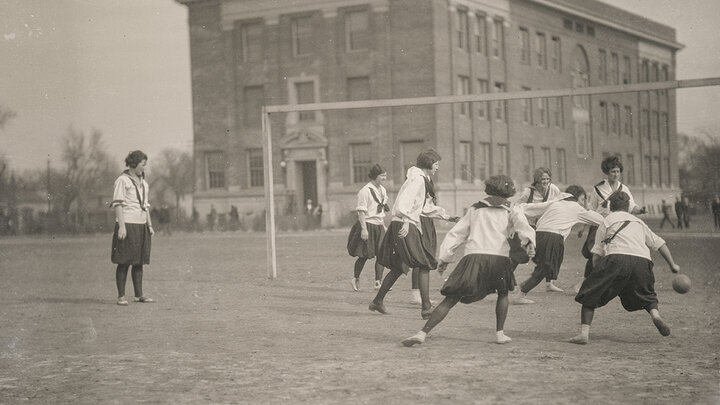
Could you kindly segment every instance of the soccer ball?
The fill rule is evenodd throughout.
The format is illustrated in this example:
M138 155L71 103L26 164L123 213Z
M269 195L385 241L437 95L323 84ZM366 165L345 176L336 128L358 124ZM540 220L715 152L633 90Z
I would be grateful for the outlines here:
M673 289L680 294L684 294L688 292L691 288L691 281L688 276L683 274L679 274L674 277L672 283Z

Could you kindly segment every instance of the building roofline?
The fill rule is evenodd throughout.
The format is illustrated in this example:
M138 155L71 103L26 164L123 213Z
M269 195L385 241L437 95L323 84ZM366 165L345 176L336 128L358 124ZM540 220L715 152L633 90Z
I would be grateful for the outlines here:
M579 7L562 0L527 0L537 4L582 18L635 36L650 41L664 45L677 50L683 49L686 46L672 39L671 39L624 24L624 22L629 23L631 21L616 21L609 19L610 15L602 15L587 8L580 9ZM674 37L674 28L661 24L625 10L614 7L598 1L593 1L611 9L621 15L638 19L672 31Z

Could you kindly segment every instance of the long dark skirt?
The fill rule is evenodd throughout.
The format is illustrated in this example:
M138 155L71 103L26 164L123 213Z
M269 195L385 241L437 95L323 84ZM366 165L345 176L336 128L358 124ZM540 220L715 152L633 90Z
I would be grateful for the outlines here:
M348 236L347 249L350 256L360 258L371 259L375 257L385 234L385 229L383 225L379 225L368 223L366 225L368 232L368 239L364 241L361 237L362 228L358 220L351 229Z
M394 221L389 226L377 255L377 262L387 268L394 272L401 272L405 274L412 268L419 268L422 270L432 270L437 268L437 262L432 254L429 253L423 244L420 232L413 224L409 224L409 230L408 235L404 238L398 237L398 232L402 226L402 222Z
M136 265L150 264L151 242L151 237L148 224L125 223L126 233L126 237L122 240L118 239L119 224L116 222L114 230L112 241L111 262L115 264Z
M532 276L541 278L543 277L547 280L556 280L564 257L564 239L562 235L550 232L540 231L536 233L537 248L536 246L536 253L532 260L537 264L534 270Z
M635 311L657 305L658 301L654 286L653 261L637 256L618 254L612 254L603 258L589 276L584 281L575 299L579 303L592 308L602 307L616 297L620 297L623 307L628 311Z
M425 247L426 251L430 253L435 260L437 252L437 236L433 218L426 217L424 216L420 216L420 221L422 232L422 236L423 246Z
M468 304L482 299L489 294L496 292L505 293L514 289L516 282L513 271L514 266L509 258L497 255L477 254L470 254L463 257L450 275L440 291L443 296L460 297L460 302Z

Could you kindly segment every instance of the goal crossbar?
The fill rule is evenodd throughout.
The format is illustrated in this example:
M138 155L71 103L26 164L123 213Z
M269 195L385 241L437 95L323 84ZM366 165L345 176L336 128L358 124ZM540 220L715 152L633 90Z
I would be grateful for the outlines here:
M273 279L277 278L274 190L272 159L272 141L270 119L270 113L337 110L348 109L395 107L495 101L573 96L586 96L602 94L621 93L690 88L714 86L720 85L720 77L705 78L633 84L545 90L535 90L516 92L493 93L409 98L296 104L262 106L261 117L263 141L265 198L266 202L266 237L268 278Z

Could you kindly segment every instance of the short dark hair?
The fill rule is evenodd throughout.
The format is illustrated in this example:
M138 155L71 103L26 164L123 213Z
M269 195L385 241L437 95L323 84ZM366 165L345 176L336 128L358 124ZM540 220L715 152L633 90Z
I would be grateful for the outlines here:
M368 174L368 177L373 180L374 180L381 174L386 173L386 171L381 165L377 164L376 164L371 167L371 168Z
M618 156L610 156L602 160L601 169L603 173L607 175L611 169L615 168L615 167L619 168L622 174L624 168L622 162Z
M504 198L508 198L514 195L516 192L512 178L506 175L494 175L485 180L485 194L492 195Z
M136 150L129 153L125 159L125 163L127 167L132 168L136 168L138 164L144 160L148 159L147 155L143 152L139 150Z
M549 168L543 167L539 167L534 170L533 175L533 185L534 185L540 182L540 178L541 179L543 174L548 174L549 177L552 178L552 174Z
M630 198L628 194L622 191L617 193L613 193L608 199L610 203L610 210L614 212L615 211L628 211L630 203Z
M416 160L416 166L422 169L426 169L428 170L432 169L433 164L441 160L440 156L435 150L431 149L427 149L419 154Z
M579 185L571 185L566 188L565 192L568 193L572 195L575 201L579 200L581 196L586 195L586 193L583 187Z

